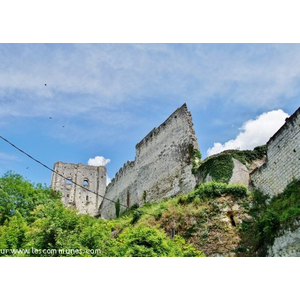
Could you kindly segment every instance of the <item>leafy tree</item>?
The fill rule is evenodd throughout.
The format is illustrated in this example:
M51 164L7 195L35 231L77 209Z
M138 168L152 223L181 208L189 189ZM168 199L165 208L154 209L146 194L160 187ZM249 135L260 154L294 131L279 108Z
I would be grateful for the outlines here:
M0 249L18 249L23 248L23 244L25 241L26 233L28 232L29 228L25 220L18 211L16 214L8 220L6 220L4 225L0 227ZM12 253L6 253L9 257ZM4 252L1 254L6 256Z
M6 253L0 252L0 255L13 256L137 256L203 256L202 252L196 250L193 245L185 243L184 238L176 237L172 241L164 232L155 227L139 223L141 212L134 210L129 211L134 215L123 216L113 220L96 219L88 215L81 215L75 210L65 207L56 193L47 188L40 185L35 185L23 179L22 176L7 172L0 180L1 187L0 192L0 249L28 250L28 253ZM39 250L48 250L43 253ZM101 250L98 252L91 252L95 250Z
M253 194L253 202L249 213L252 218L248 221L243 222L241 233L242 239L240 246L241 251L240 255L263 256L267 254L268 247L272 245L277 235L280 235L281 230L288 229L292 229L296 221L299 221L300 217L300 204L299 200L300 194L300 180L294 180L289 184L287 185L284 191L271 199L259 191L255 191Z
M40 184L35 185L30 182L26 180L20 175L9 172L0 178L0 225L2 225L6 220L15 215L17 211L26 219L30 218L30 213L39 205L44 204L54 199L58 199L58 194L48 188L44 187Z

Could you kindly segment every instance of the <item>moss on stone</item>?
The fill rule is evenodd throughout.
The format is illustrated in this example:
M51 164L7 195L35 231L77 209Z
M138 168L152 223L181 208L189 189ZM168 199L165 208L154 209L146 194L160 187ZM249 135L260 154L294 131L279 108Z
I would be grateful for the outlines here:
M194 148L193 145L189 145L189 153L191 158L192 166L192 173L195 175L199 167L202 163L201 159L202 157L201 152L197 149Z
M263 158L263 157L267 155L267 145L262 145L264 146L259 146L255 148L253 149L255 150L230 150L226 152L231 155L234 158L238 160L246 166L251 164L254 160Z
M213 181L221 182L225 183L229 183L233 173L234 164L232 158L234 158L238 160L248 168L254 160L263 158L267 153L267 145L257 147L252 150L227 150L220 154L215 155L207 158L203 161L201 161L201 153L199 161L197 160L198 156L194 154L193 157L193 167L192 171L194 175L196 173L201 183L206 179L207 175L211 176ZM197 151L193 149L189 151Z
M232 158L233 157L229 154L223 153L209 158L201 164L197 171L198 176L201 182L203 182L209 174L211 176L213 181L219 182L228 183L231 177L232 177L234 165Z
M241 231L242 240L239 248L237 249L240 256L266 256L268 247L272 245L276 237L284 230L289 229L294 230L293 225L300 220L300 204L299 200L300 190L300 180L294 180L285 188L284 192L275 196L269 201L269 197L256 190L253 194L253 202L249 213L252 219L247 222L244 222Z

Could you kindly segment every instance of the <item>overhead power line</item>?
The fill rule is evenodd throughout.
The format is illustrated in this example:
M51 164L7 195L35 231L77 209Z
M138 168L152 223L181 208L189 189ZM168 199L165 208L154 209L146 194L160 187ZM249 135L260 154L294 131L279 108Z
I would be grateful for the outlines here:
M109 201L113 203L115 203L117 202L101 195L96 192L89 189L66 177L55 170L49 167L23 150L18 147L14 144L2 136L0 134L0 138L4 141L9 144L20 152L22 153L37 163L41 165L45 168L56 174L61 177L72 182L75 185L81 188L98 196L104 199L102 200L104 201L105 200ZM120 203L120 206L122 206L128 209L128 206L125 205ZM144 212L140 211L144 214L147 214L153 216L155 215Z

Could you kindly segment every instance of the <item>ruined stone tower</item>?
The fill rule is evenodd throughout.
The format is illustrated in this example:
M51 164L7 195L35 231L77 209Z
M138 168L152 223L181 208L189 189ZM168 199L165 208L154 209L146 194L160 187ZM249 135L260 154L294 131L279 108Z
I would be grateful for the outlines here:
M114 201L120 200L122 205L121 210L136 204L140 205L176 195L180 193L186 193L192 191L195 187L196 183L195 178L191 171L194 149L199 149L193 126L191 114L188 110L185 104L168 117L159 127L155 128L143 139L136 146L136 155L134 161L129 161L121 168L112 181L107 187L105 197ZM101 205L100 212L101 217L106 218L111 218L115 217L115 207L114 203L104 200Z
M97 167L80 164L73 164L58 162L54 164L54 170L68 179L68 181L55 173L52 176L51 188L62 193L62 202L68 207L76 208L80 213L95 216L99 215L99 208L102 202L103 198L98 195L105 195L106 185L106 167L102 166ZM96 193L92 193L72 183L71 180L88 189Z

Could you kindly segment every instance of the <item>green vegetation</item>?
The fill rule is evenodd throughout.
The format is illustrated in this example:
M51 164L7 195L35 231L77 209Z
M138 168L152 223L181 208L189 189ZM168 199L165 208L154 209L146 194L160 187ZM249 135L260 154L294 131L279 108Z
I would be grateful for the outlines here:
M300 181L293 180L286 188L284 192L274 197L270 200L268 200L269 197L258 191L254 191L254 197L252 206L249 213L253 220L247 222L245 221L241 229L242 238L242 242L238 249L241 256L249 255L250 256L266 256L267 247L273 243L276 236L280 235L280 232L285 229L292 229L296 221L300 219Z
M238 229L240 225L232 226L226 212L231 210L234 205L239 205L239 212L241 216L247 211L248 195L247 189L242 185L229 185L222 183L210 182L201 185L191 193L163 200L159 202L144 205L138 210L143 213L137 223L146 226L157 226L162 229L172 238L173 235L178 236L185 239L188 244L193 245L196 249L201 250L208 255L219 253L227 254L231 248L232 252L238 244Z
M230 154L229 154L224 153L217 155L210 158L203 162L198 169L197 172L201 182L203 182L207 176L209 174L212 178L213 181L220 182L228 183L230 179L232 176L234 164L233 163L232 158Z
M120 243L118 250L118 256L150 257L154 257L173 256L171 257L182 256L186 257L189 256L203 256L201 252L195 250L193 246L186 244L183 238L177 237L174 241L170 239L167 239L165 234L161 231L154 227L151 228L140 225L132 229L131 227L124 230L124 232L119 236L118 240Z
M37 206L48 203L50 201L59 198L59 195L55 192L45 187L40 184L35 185L25 180L21 175L15 174L8 172L4 176L0 178L0 225L3 225L4 221L11 217L15 216L18 212L21 217L25 218L25 220L29 220L31 216L30 212L31 213Z
M210 182L199 186L195 191L189 194L191 198L191 196L197 195L200 197L207 197L211 198L218 197L224 195L224 194L233 196L235 198L240 198L247 197L248 193L247 188L243 185L236 184L230 185L229 185L222 183L214 182Z
M254 150L228 150L222 153L209 157L201 162L201 155L200 156L200 160L197 158L197 163L193 162L192 172L198 176L200 182L203 182L208 175L210 175L213 181L219 182L228 183L232 177L234 165L232 158L234 158L238 160L246 166L249 167L254 160L263 158L267 152L267 145L263 145L255 148Z
M116 202L115 201L115 206L116 218L119 218L120 214L120 201L118 198Z
M192 166L192 172L194 175L197 171L202 162L201 161L201 157L202 159L201 153L198 149L194 149L193 145L189 145L189 153L191 158Z
M230 155L238 160L245 165L248 166L255 160L258 159L260 159L267 155L267 145L262 145L264 146L259 146L255 148L253 149L255 150L230 150L229 153Z
M147 193L146 191L143 191L143 202L146 203Z
M146 225L143 223L145 216L142 211L137 209L128 211L127 215L111 220L96 219L88 215L80 215L75 211L64 206L58 195L46 187L36 186L25 180L19 175L9 173L0 178L0 211L1 215L0 236L0 256L123 256L203 256L202 252L195 249L192 244L187 244L183 238L177 235L173 240L160 228L153 224ZM6 254L2 249L8 249ZM11 252L9 249L14 249L15 253Z
M256 190L252 195L243 185L230 185L218 182L211 182L202 184L191 193L170 198L153 203L147 203L141 207L135 205L120 214L117 219L110 220L96 219L88 215L80 215L75 211L64 206L60 199L60 195L41 185L35 185L25 180L19 175L7 173L0 179L0 256L159 256L197 256L221 254L228 255L234 251L240 256L265 256L268 247L281 232L286 229L291 229L300 218L300 181L295 180L289 184L283 193L271 199ZM29 253L15 252L4 253L1 249L27 249ZM46 253L39 252L40 249L47 249Z

